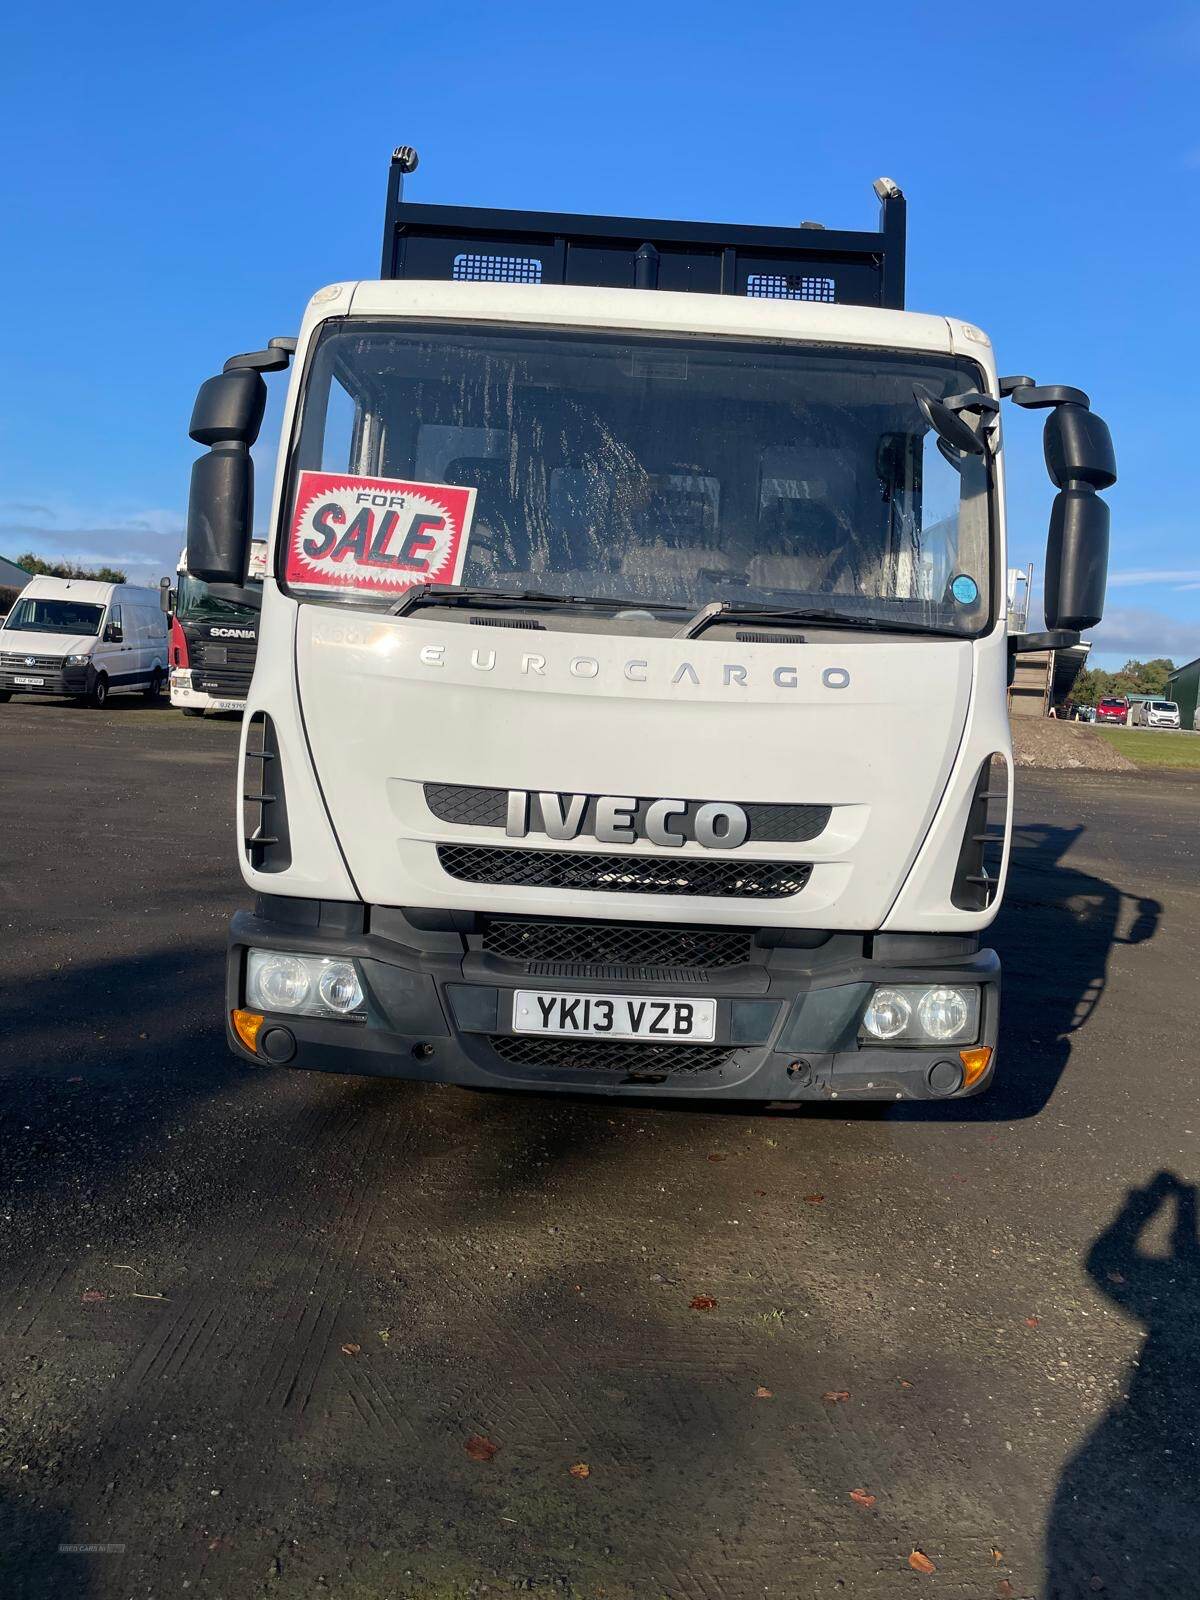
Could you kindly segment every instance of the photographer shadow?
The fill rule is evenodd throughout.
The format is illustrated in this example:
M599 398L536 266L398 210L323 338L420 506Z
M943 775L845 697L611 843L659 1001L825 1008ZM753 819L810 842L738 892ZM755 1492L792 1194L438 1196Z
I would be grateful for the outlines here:
M1046 1600L1090 1600L1098 1591L1114 1600L1163 1600L1200 1593L1200 1263L1196 1188L1164 1170L1145 1187L1132 1190L1116 1217L1092 1245L1085 1266L1093 1282L1115 1305L1145 1326L1145 1340L1108 1412L1062 1472L1048 1524ZM1157 1255L1146 1250L1143 1235L1173 1201L1168 1251Z

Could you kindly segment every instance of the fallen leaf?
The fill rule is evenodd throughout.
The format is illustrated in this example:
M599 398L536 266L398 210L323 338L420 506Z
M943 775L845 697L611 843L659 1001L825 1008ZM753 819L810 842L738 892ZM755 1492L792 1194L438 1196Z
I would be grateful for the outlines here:
M708 1162L717 1163L724 1161L726 1158L723 1154L715 1153L710 1153L707 1158Z
M766 1197L767 1191L763 1189L755 1189L754 1193L756 1197Z
M755 1396L758 1399L769 1399L773 1398L773 1392L769 1389L763 1386L756 1387Z
M83 1303L97 1303L106 1301L108 1297L105 1291L94 1289L88 1289L83 1292L81 1298Z
M876 1497L864 1489L856 1489L849 1492L849 1498L857 1504L866 1508L873 1507L876 1503Z
M803 1197L805 1203L815 1205L824 1203L825 1197L823 1193L813 1193Z
M914 1548L908 1559L910 1567L915 1571L927 1575L933 1574L937 1570L934 1562L919 1549Z
M1010 1581L1006 1578L1000 1578L997 1584L997 1594L998 1600L1014 1600L1015 1595L1015 1591Z
M582 1293L582 1286L578 1284L573 1286L574 1292L578 1293Z
M992 1546L990 1552L993 1564L998 1565L1003 1561L1003 1553L998 1547Z
M695 1295L690 1302L690 1309L698 1311L709 1311L716 1308L717 1302L715 1298L705 1295Z
M1040 1324L1040 1319L1035 1316L1029 1316L1024 1319L1026 1326L1032 1329L1036 1329Z
M1116 1285L1123 1285L1127 1281L1124 1275L1118 1271L1107 1271L1106 1276L1107 1280Z
M584 1462L579 1462L569 1467L570 1474L581 1479L587 1479L590 1475L590 1466Z
M1089 1588L1095 1592L1100 1592L1106 1587L1104 1580L1095 1574L1089 1581Z
M357 1356L361 1351L361 1346L357 1343L348 1342L341 1345L341 1352L349 1356Z
M898 1381L900 1387L906 1389L912 1389L914 1386L911 1381L900 1378Z
M836 1403L849 1401L851 1397L849 1391L843 1390L836 1391L828 1391L823 1394L822 1398L825 1402Z
M477 1435L472 1435L465 1441L464 1450L471 1459L482 1462L490 1462L500 1447L485 1436Z

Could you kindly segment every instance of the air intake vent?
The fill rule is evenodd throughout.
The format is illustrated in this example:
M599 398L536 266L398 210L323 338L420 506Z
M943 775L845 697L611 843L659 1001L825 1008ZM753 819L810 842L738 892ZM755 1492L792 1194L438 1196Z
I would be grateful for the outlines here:
M974 911L986 910L994 901L998 891L1004 846L1008 796L1008 767L1004 758L997 754L985 760L978 775L951 893L952 904L959 909Z
M544 631L544 625L536 620L528 618L494 617L486 616L484 617L472 617L468 619L471 625Z
M248 864L255 870L268 873L285 871L292 863L283 776L274 724L266 712L254 712L249 721L244 769L243 816L244 842Z
M533 1038L525 1036L493 1035L488 1040L495 1054L509 1064L546 1069L571 1069L620 1073L624 1075L660 1077L707 1072L725 1066L735 1053L730 1046L720 1046L611 1041L580 1041L556 1038Z
M665 968L694 973L740 966L752 959L753 930L671 926L657 923L620 924L600 921L578 922L493 918L485 926L481 947L487 954L528 967L559 962L586 970L594 967L615 973L627 973L628 969Z
M735 635L737 642L800 645L805 643L805 636L795 633L773 633L751 630L738 630Z
M455 879L476 883L627 894L776 899L801 893L812 871L809 863L726 859L704 860L689 856L663 857L566 851L439 845L437 851L442 870Z

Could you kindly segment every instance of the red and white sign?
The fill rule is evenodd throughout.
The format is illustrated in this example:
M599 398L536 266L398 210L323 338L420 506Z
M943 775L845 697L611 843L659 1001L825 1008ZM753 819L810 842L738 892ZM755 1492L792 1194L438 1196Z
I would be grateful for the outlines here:
M420 583L455 585L461 581L477 490L470 488L303 470L300 477L286 555L285 576L288 584L296 588L343 589L399 594Z

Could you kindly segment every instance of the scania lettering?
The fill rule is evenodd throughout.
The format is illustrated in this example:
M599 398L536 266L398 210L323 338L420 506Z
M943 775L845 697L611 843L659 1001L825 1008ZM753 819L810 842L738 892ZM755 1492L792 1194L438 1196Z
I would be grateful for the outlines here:
M251 679L257 647L259 617L262 595L262 575L265 568L265 544L257 539L252 543L247 577L239 584L209 584L189 573L186 550L182 553L177 571L177 586L171 628L170 696L172 705L192 716L202 716L205 711L242 711Z
M246 1061L492 1087L755 1101L949 1099L980 1093L996 1073L1001 967L985 938L1004 893L1012 818L1007 683L1015 650L1068 646L1103 613L1114 455L1108 431L1081 390L998 373L989 339L971 322L904 310L905 198L891 180L878 180L879 229L853 232L481 210L409 203L401 190L416 157L405 147L392 158L380 278L319 289L293 336L228 361L197 395L187 567L210 586L243 581L253 514L252 458L270 373L291 368L270 516L258 655L246 703L240 762L240 866L254 902L232 920L225 1003L231 1048ZM1045 570L1045 633L1007 634L1003 404L1044 415L1044 457L1054 487Z

